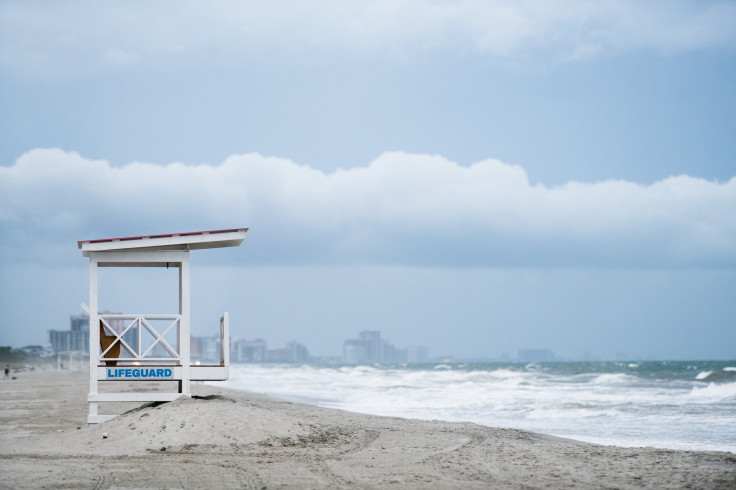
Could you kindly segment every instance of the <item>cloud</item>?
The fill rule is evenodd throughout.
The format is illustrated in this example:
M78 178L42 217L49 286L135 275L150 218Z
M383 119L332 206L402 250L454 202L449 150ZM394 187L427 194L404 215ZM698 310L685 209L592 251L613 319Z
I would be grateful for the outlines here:
M352 56L404 57L451 50L489 57L528 57L540 54L558 60L582 60L598 54L635 50L679 53L693 50L736 47L736 4L730 1L658 0L643 2L632 0L558 0L543 2L528 0L470 0L448 1L410 0L401 1L369 0L360 2L276 0L268 3L251 1L124 3L56 3L13 1L0 3L0 68L34 73L85 70L92 60L118 53L129 63L130 57L155 56L205 56L211 60L214 54L230 63L254 55L272 56L276 53L345 53Z
M131 163L121 167L56 149L36 149L21 156L12 166L0 168L0 259L6 263L46 260L68 262L78 258L75 240L250 226L247 248L237 256L249 264L395 264L440 267L509 266L532 267L736 267L736 178L721 183L685 176L670 177L646 186L624 181L588 183L571 182L559 187L531 185L523 168L490 159L465 167L439 156L393 152L380 155L371 165L326 173L283 159L252 154L233 155L218 165L200 165Z

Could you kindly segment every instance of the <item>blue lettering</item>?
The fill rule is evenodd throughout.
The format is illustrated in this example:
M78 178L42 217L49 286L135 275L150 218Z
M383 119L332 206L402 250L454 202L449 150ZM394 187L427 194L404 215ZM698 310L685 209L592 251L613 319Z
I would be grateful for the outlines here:
M173 375L173 368L106 368L106 376L108 379L121 378L171 378Z

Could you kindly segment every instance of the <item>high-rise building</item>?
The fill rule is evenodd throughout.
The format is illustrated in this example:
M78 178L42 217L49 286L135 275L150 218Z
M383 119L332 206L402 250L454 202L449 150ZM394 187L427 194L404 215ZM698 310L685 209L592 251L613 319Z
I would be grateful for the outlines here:
M407 361L407 349L398 349L393 345L386 341L381 341L381 347L380 362L385 363L403 363Z
M72 315L70 318L70 331L85 331L89 329L89 315Z
M203 337L199 339L201 343L200 345L201 361L208 363L220 363L220 339L217 337Z
M230 341L230 358L231 362L262 362L266 361L267 342L263 339L247 340L239 339Z
M367 355L364 341L356 339L349 339L344 341L343 350L343 361L349 364L361 364L367 362Z
M202 356L201 352L202 352L201 346L200 337L190 337L190 356L191 360L196 361L201 360ZM230 345L232 346L232 342Z
M89 330L79 331L74 331L68 330L64 331L56 330L50 330L48 333L48 341L54 352L84 351L88 351L89 347Z
M402 363L407 361L407 350L397 348L390 343L381 339L380 331L370 330L359 332L359 338L345 340L343 347L343 358L344 362L352 364L373 363Z
M230 354L230 358L231 362L257 363L266 362L307 362L309 359L308 349L302 344L295 341L287 343L285 347L280 349L267 349L267 343L264 339L247 340L237 339L230 342L231 349Z
M191 360L208 364L219 364L221 361L221 342L219 336L215 337L190 337L190 356ZM154 349L155 357L169 357L170 355L163 346L159 342ZM233 345L231 341L230 345Z
M47 332L48 342L54 352L84 351L88 351L89 347L89 317L85 315L72 315L70 318L70 330L50 330Z
M359 332L359 339L362 341L365 348L366 356L366 361L377 363L382 362L383 358L382 353L382 344L380 331L370 330Z
M308 352L305 346L298 342L288 342L285 347L281 349L268 350L266 353L266 360L270 362L281 362L285 363L300 362L308 362Z
M286 344L286 348L289 352L289 362L306 362L309 360L309 356L307 348L303 344L293 341Z
M428 351L427 347L419 346L412 346L407 349L407 363L424 363L428 361Z
M51 330L47 332L49 343L55 352L74 351L88 351L89 347L89 315L70 315L70 330ZM122 334L126 327L124 318L109 318L105 320L112 330L118 334ZM137 348L138 336L138 330L132 327L123 337L124 342L128 344L134 351ZM126 348L121 348L120 357L129 357L131 355ZM103 311L99 315L116 315L118 314L107 311ZM111 333L107 329L106 333Z

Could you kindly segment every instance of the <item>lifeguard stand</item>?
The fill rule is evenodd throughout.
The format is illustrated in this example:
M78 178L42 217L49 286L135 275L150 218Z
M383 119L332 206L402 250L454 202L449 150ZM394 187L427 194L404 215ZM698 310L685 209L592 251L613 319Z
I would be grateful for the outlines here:
M232 229L174 234L78 241L78 245L84 256L90 258L90 303L88 308L90 332L89 341L89 371L90 379L88 423L101 423L117 415L98 415L98 402L142 402L171 401L181 396L191 396L190 380L225 380L229 378L229 317L226 311L220 319L220 364L192 365L190 358L190 273L189 250L239 246L245 238L247 228ZM179 267L179 313L159 314L99 314L98 303L98 267ZM98 381L178 381L178 392L142 391L119 393L98 393ZM101 334L108 345L101 347ZM142 337L150 341L143 344Z

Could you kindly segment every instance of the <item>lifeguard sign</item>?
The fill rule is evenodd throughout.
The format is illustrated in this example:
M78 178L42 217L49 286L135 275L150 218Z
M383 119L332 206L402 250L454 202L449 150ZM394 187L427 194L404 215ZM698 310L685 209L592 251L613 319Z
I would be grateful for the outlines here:
M220 363L212 365L192 365L190 359L190 275L189 250L239 246L245 238L247 228L173 234L79 241L78 245L84 256L90 258L90 303L87 309L90 317L89 356L90 379L88 423L101 423L117 415L98 415L98 402L138 402L171 401L181 396L191 396L190 380L225 380L229 378L229 319L227 311L220 319ZM98 314L98 267L179 267L179 312L170 314ZM98 381L148 381L171 380L178 381L178 392L171 392L99 393ZM145 336L150 340L146 345L140 340Z

